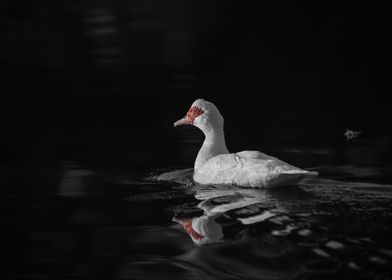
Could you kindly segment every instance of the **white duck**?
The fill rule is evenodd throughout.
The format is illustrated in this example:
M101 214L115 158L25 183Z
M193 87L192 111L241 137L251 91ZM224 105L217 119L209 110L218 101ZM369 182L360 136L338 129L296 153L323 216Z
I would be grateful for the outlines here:
M193 125L199 128L205 135L204 143L198 153L194 166L194 172L193 177L194 181L200 184L229 184L246 187L272 187L282 185L289 185L296 184L305 177L318 175L318 173L301 169L284 162L276 158L257 151L244 151L236 153L229 153L225 143L224 130L224 121L222 116L216 106L212 103L202 99L198 99L193 103L186 116L174 123L175 127L181 125Z

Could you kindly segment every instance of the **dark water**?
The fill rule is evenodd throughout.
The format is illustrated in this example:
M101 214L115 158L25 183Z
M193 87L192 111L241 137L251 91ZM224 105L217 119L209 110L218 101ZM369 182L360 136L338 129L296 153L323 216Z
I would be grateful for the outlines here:
M141 174L99 172L80 166L69 165L64 171L53 171L62 174L56 182L51 184L43 182L43 190L50 188L53 192L18 194L3 191L2 202L2 262L4 266L1 273L3 279L341 279L391 279L392 249L392 185L361 182L356 178L352 178L340 169L321 170L321 177L303 181L298 187L290 186L270 190L244 189L228 186L221 187L192 185L190 178L192 170L178 171L164 175L181 182L160 182L153 179L163 171L148 172ZM352 169L352 174L359 170Z

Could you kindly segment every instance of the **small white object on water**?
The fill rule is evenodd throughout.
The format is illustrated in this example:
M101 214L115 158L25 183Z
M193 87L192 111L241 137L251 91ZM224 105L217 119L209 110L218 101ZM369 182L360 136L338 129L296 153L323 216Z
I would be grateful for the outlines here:
M344 134L345 138L346 136L346 141L357 137L364 132L360 131L355 131L347 129L346 128L346 132Z

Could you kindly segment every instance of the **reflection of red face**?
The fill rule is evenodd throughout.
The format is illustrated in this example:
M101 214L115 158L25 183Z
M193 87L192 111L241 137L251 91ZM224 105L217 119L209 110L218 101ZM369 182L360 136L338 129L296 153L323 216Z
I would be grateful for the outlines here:
M190 108L187 113L187 117L189 118L191 124L193 125L194 123L195 118L205 113L204 112L201 108L200 108L196 106L194 106Z
M195 231L192 226L192 219L188 219L183 222L183 224L182 224L185 230L193 239L198 240L198 241L203 239L204 237Z

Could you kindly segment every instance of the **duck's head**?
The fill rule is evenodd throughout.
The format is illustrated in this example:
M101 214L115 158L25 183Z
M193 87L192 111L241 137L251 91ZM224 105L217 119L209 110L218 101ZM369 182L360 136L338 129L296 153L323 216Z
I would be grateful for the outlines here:
M224 237L222 226L215 220L222 214L217 214L215 215L203 215L199 217L180 219L174 217L173 221L181 224L192 239L195 244L200 245L211 243L216 243L221 241Z
M198 99L193 102L185 117L181 119L174 123L174 126L187 125L193 125L197 127L206 133L212 130L223 129L224 121L222 116L216 106L211 102L207 101L203 99Z

